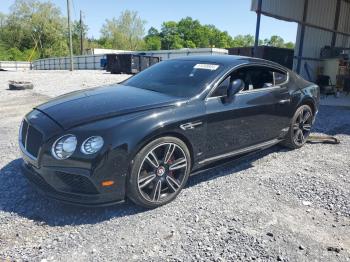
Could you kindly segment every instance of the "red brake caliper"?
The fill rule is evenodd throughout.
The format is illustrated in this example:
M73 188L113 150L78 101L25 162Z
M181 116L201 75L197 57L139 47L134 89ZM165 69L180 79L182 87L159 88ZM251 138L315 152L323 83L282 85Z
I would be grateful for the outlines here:
M175 159L173 155L171 158L167 163L169 166L173 163ZM168 174L173 177L174 177L173 172L175 172L171 170L170 169Z

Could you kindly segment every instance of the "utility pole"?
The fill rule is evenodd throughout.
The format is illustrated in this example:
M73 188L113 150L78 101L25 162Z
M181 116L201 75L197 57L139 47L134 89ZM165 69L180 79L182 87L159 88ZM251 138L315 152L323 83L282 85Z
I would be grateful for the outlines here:
M83 32L84 34L83 29L83 19L82 12L80 9L80 54L83 55L83 39L84 37Z
M70 9L70 0L67 0L67 5L68 21L69 37L69 41L70 57L70 71L72 71L74 70L73 65L73 53L72 38L72 34L70 18L71 18Z
M257 57L257 53L259 42L260 27L261 19L262 1L263 0L258 0L257 17L256 27L255 38L254 49L253 53L253 57Z

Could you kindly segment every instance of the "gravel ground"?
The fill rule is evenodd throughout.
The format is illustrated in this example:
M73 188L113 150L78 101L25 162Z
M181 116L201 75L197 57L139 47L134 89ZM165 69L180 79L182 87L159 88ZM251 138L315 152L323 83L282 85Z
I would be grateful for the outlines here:
M299 150L290 151L278 146L255 154L238 162L190 177L188 185L174 202L154 210L145 210L129 203L107 208L92 209L69 206L44 198L33 190L19 171L20 155L17 146L17 134L20 120L34 105L48 100L52 96L73 90L74 86L81 88L120 81L121 76L82 71L78 72L34 72L18 73L0 72L0 260L39 261L233 261L350 261L350 108L321 107L314 133L334 135L342 141L341 145L309 144ZM35 87L33 91L7 91L7 80L28 80L34 81Z
M35 92L49 97L53 97L81 89L89 88L98 86L111 84L123 81L129 77L128 75L121 75L111 74L105 71L91 70L72 71L74 72L60 70L54 71L46 71L34 70L25 72L17 71L0 72L0 96L2 97L11 94L8 92L2 92L8 88L8 80L19 81L31 81L34 85Z

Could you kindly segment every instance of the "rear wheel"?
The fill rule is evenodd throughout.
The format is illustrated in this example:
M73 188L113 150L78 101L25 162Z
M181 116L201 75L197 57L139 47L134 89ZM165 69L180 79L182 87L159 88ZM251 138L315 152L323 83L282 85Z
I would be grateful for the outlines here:
M152 142L145 146L135 157L131 169L131 171L128 182L128 197L135 203L147 208L154 208L168 203L175 199L186 183L190 172L190 156L187 146L180 140L173 137L163 137Z
M301 148L306 142L310 134L313 120L313 113L309 105L302 105L302 106L298 108L292 120L290 128L285 140L282 144L286 146L287 147L294 149Z

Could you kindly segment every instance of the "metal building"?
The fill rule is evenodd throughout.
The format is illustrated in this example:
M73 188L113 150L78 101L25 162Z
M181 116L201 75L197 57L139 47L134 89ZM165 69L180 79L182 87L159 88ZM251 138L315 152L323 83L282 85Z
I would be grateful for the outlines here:
M339 47L345 50L350 48L350 0L252 0L251 10L256 11L258 18L257 23L256 37L258 40L260 24L260 15L266 15L277 19L294 22L298 23L294 61L293 65L293 69L305 77L314 80L317 69L322 61L321 56L321 49L327 46L329 50Z

